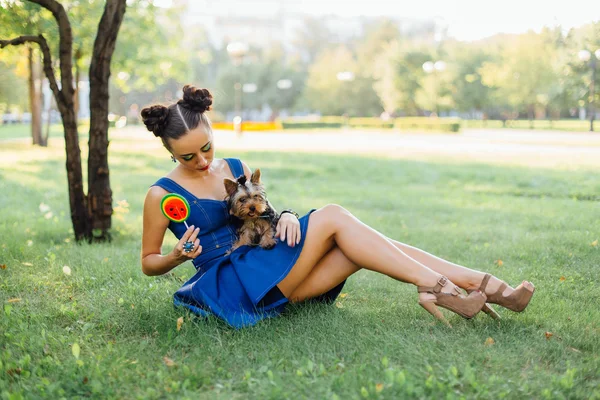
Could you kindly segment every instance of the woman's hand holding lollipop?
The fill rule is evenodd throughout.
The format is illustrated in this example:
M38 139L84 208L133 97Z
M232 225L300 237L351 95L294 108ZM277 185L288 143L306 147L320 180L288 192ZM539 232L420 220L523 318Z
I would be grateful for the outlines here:
M193 259L200 255L202 251L202 247L200 244L200 240L196 238L199 232L199 228L195 228L193 225L188 228L174 248L172 252L175 258L179 261L184 262L190 259Z

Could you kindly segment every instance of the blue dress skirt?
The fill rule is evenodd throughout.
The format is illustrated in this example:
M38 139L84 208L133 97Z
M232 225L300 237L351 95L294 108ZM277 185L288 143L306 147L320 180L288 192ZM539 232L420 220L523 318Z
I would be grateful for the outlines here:
M186 224L200 227L199 238L203 249L201 254L192 261L197 271L174 295L174 304L188 309L199 316L215 315L236 328L254 325L262 319L279 315L289 301L276 286L290 271L296 262L303 248L310 216L313 210L300 218L301 242L293 247L288 246L286 242L279 240L275 247L268 250L255 246L241 246L229 255L224 254L229 250L236 239L235 228L230 218L225 201L198 198L169 178L161 178L153 186L159 186L172 193L180 194L188 200L191 210ZM331 303L340 293L346 281L313 300ZM243 167L239 159L226 159L233 178L244 174ZM170 222L169 228L179 240L186 230L184 223Z

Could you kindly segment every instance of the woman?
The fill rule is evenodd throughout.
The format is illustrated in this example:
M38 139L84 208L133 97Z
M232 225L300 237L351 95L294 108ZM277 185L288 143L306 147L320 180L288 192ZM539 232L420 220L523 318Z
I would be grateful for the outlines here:
M362 268L382 273L400 281L415 284L418 288L420 305L437 318L449 325L436 306L441 306L470 319L482 309L494 317L498 315L484 303L495 303L515 311L523 311L533 294L534 286L526 280L514 290L495 277L448 262L411 246L390 239L364 224L339 205L328 205L299 218L292 211L282 212L276 230L277 245L269 250L258 247L243 246L228 254L236 235L226 205L225 178L234 179L243 174L250 179L251 171L248 166L236 159L216 159L211 124L204 112L210 109L212 97L208 90L185 85L182 99L170 106L154 105L143 109L141 114L146 127L162 140L173 161L179 163L167 176L158 180L148 191L144 206L141 264L145 275L158 275L166 273L185 261L192 260L198 272L175 293L174 302L200 315L215 314L236 328L252 325L261 319L278 315L287 302L297 302L309 299L331 302L337 297L348 277ZM190 202L189 230L183 224L170 221L161 213L161 200L168 193L179 193ZM171 252L162 256L161 247L167 227L180 240ZM469 291L468 296L461 293L459 287Z

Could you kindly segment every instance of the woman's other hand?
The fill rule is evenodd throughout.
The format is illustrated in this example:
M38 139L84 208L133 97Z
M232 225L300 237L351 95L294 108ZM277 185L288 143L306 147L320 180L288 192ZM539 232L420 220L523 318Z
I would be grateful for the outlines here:
M195 228L192 224L183 235L179 241L174 248L173 252L173 256L180 262L184 262L190 259L193 259L200 255L202 251L202 247L198 238L199 228ZM186 252L184 248L184 244L189 241L193 243L193 247L191 251Z
M281 215L278 222L276 229L275 238L279 238L282 241L287 241L287 244L291 247L293 247L300 242L301 238L301 233L299 220L292 214L286 212Z

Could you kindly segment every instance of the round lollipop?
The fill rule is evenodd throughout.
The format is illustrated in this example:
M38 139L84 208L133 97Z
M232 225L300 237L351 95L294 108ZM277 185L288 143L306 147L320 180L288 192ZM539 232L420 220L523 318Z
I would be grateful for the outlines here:
M183 222L188 229L189 227L185 221L189 216L190 212L190 208L189 204L186 199L182 195L171 193L164 196L161 202L161 209L164 215L169 219L174 222L179 223Z

